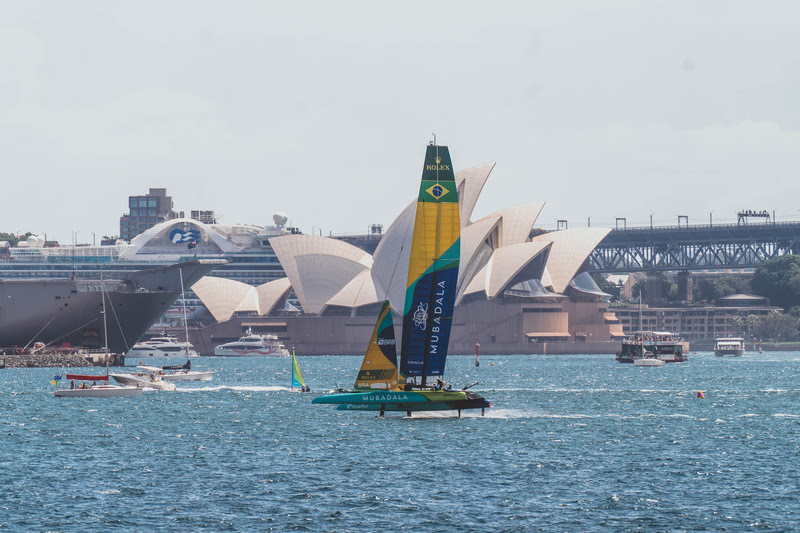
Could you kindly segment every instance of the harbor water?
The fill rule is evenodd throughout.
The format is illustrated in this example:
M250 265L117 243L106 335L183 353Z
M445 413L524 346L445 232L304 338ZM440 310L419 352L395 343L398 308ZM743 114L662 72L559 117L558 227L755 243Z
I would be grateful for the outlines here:
M374 413L337 411L331 406L309 404L316 394L353 383L360 357L298 357L310 394L290 390L290 358L198 358L192 368L217 370L213 382L180 383L178 392L149 391L139 398L54 398L51 380L61 369L7 369L0 371L0 531L329 531L333 532L426 531L524 532L537 531L800 531L800 352L772 352L719 359L710 353L691 353L687 363L640 369L605 355L482 357L479 369L470 356L448 358L447 377L457 387L479 381L474 388L493 403L484 416L473 410L458 418L455 413L391 413L381 420Z

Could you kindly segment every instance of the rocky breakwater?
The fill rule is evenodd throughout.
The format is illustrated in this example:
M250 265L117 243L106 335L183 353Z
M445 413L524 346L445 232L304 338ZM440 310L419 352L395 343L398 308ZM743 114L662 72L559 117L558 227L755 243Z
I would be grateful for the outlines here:
M21 353L6 353L0 354L0 368L26 368L49 367L78 367L105 366L105 354L86 351L49 352ZM118 366L124 363L124 356L117 354L108 354L110 366Z

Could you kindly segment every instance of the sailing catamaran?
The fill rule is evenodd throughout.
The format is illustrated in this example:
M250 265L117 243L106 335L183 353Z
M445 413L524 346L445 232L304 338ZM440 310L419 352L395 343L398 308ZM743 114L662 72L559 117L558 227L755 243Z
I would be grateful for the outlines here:
M457 285L460 254L460 226L458 196L448 148L431 143L427 148L414 225L406 290L400 363L398 369L391 309L388 301L384 303L353 390L315 398L312 403L340 404L338 409L377 410L383 415L385 411L405 411L409 416L413 411L458 410L460 416L461 409L484 409L492 405L477 393L467 390L471 385L460 390L445 389L442 377L444 373ZM435 386L428 383L428 378L436 378Z

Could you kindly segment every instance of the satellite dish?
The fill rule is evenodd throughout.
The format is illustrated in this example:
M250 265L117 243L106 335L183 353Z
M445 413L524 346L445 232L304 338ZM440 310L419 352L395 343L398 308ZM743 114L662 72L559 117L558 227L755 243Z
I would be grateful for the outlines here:
M283 226L288 222L288 217L289 216L284 213L278 212L280 213L275 213L273 216L273 220L276 226L282 227Z

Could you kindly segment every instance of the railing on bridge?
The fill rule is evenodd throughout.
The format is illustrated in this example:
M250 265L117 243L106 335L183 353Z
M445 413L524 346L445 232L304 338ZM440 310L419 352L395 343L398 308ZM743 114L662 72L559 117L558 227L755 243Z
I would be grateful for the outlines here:
M734 268L752 268L771 258L783 255L800 253L800 222L787 223L705 225L696 226L629 228L615 229L597 246L588 259L588 271L595 273L620 273L654 271L707 270Z

